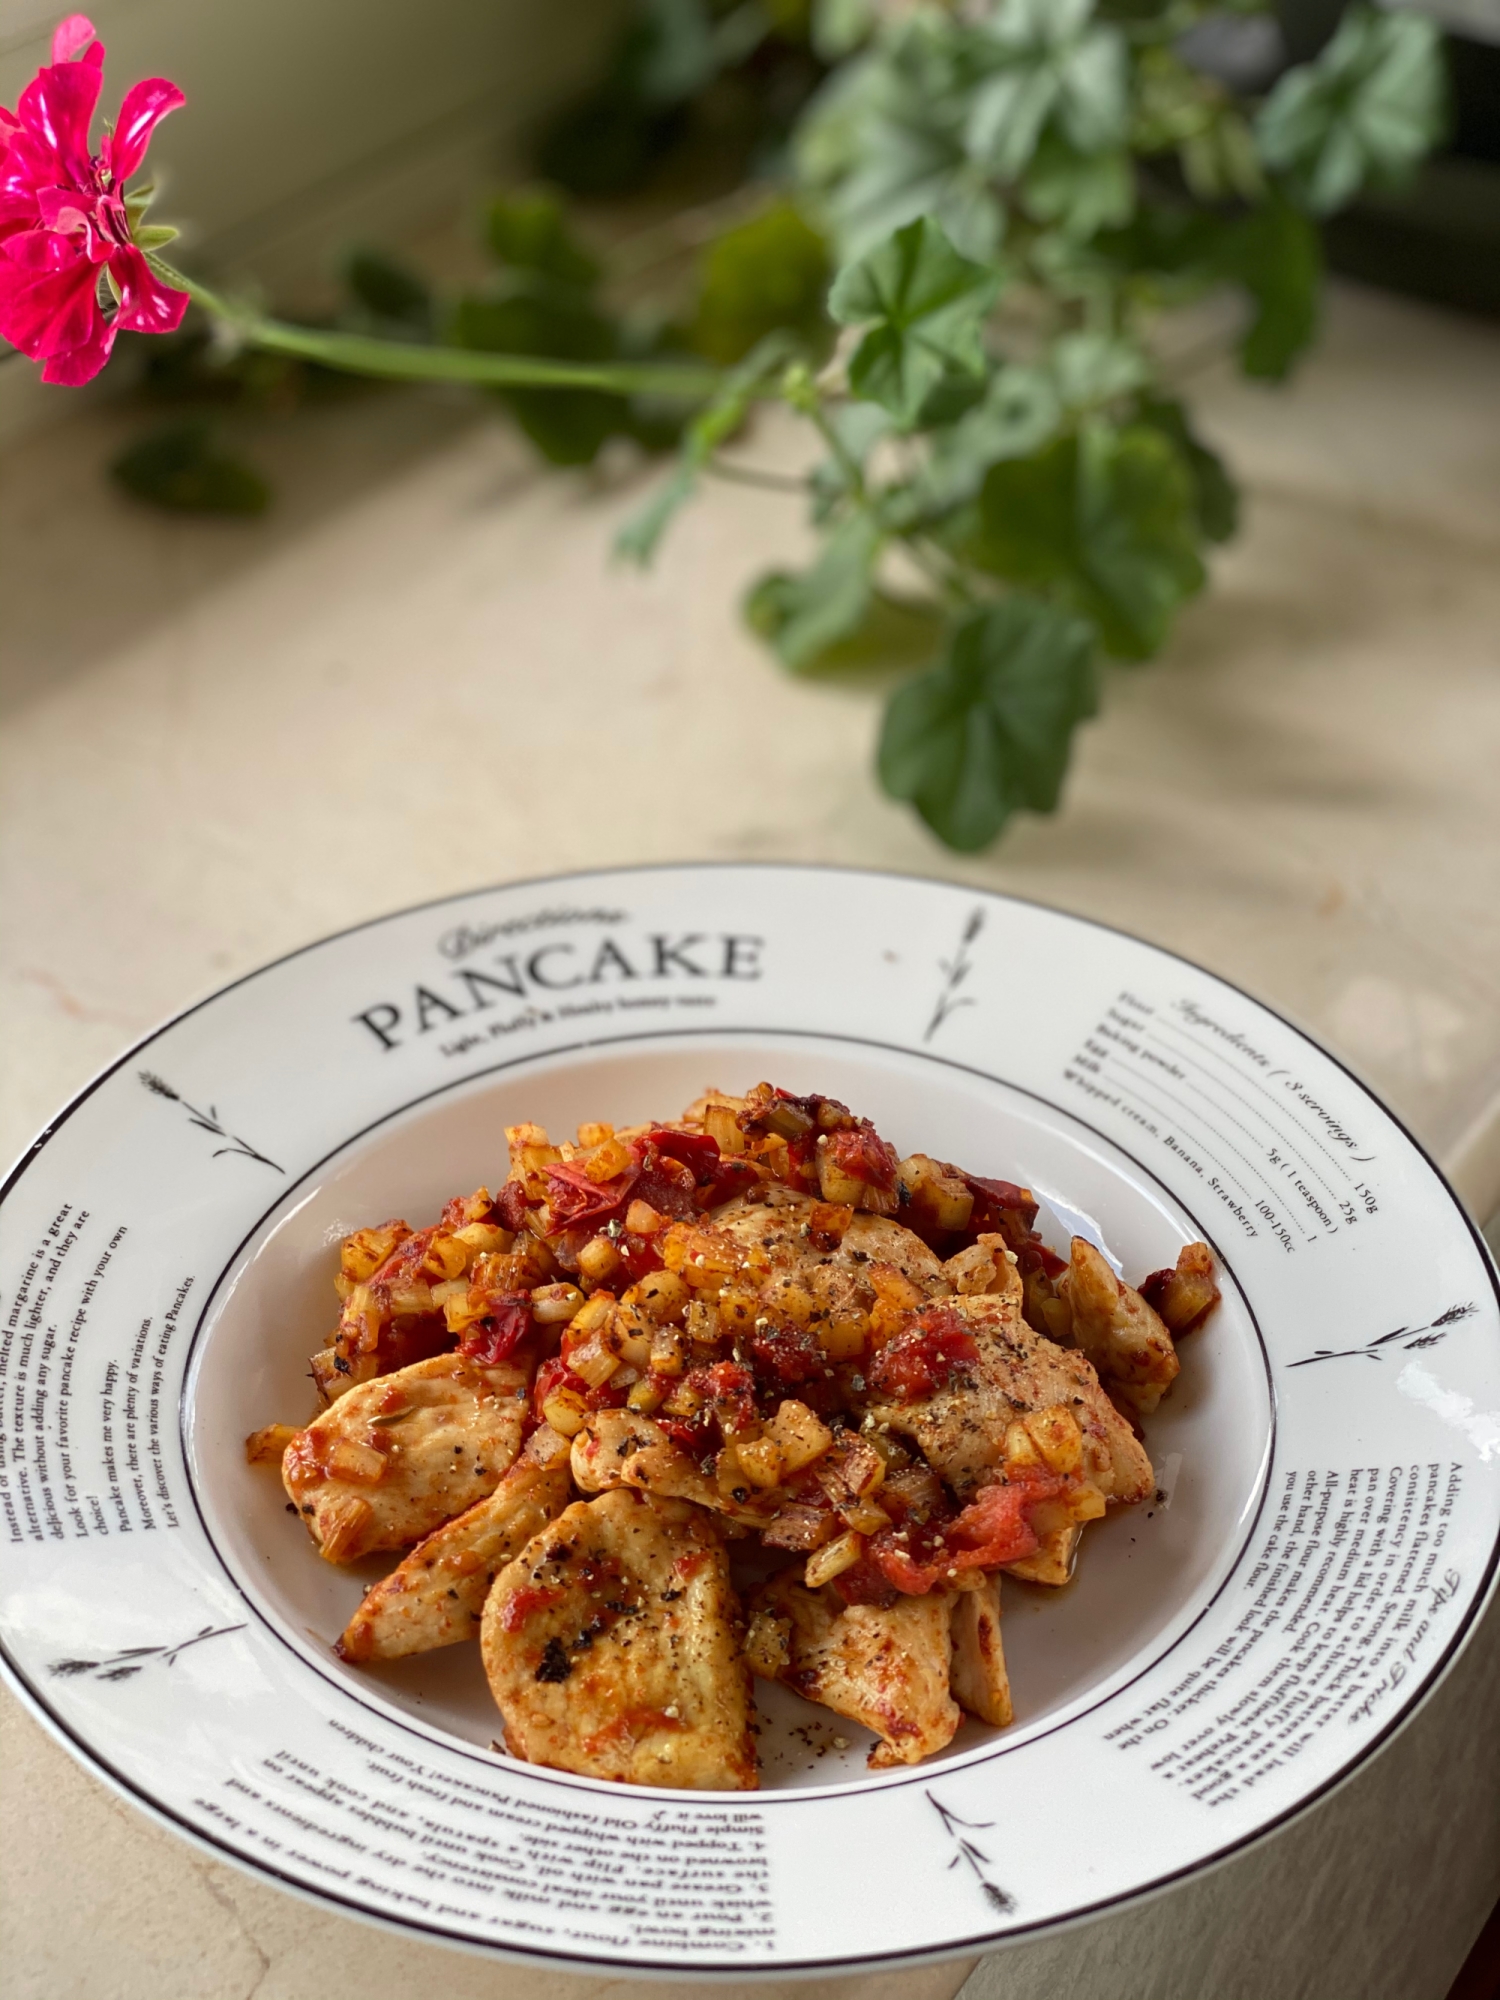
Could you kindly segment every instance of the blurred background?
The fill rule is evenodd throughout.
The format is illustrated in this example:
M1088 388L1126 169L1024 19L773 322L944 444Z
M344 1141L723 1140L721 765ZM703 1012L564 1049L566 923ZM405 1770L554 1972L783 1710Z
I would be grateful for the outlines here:
M1183 263L1095 220L1104 255L1144 279L1193 430L1176 438L1197 482L1196 580L1148 645L1101 660L1099 716L1080 700L1059 809L1036 792L1004 802L1002 833L966 839L888 754L893 704L943 642L900 587L814 647L794 621L838 596L820 537L842 502L823 477L824 447L784 403L750 417L646 570L621 563L616 539L662 489L686 412L635 400L378 385L226 342L196 313L172 340L128 340L87 390L43 388L30 361L0 349L0 979L0 1119L14 1152L91 1073L162 1016L272 956L370 915L486 882L604 864L702 857L831 861L967 880L1081 911L1186 953L1285 1011L1343 1057L1412 1124L1482 1223L1500 1212L1500 0L1433 0L1446 107L1411 168L1318 208L1297 255L1253 265L1239 243L1229 293L1175 291ZM838 134L825 109L848 65L916 10L897 0L431 0L419 9L379 1L97 0L109 109L138 76L169 76L189 99L152 141L157 215L184 228L171 256L224 291L305 324L486 351L737 363L770 333L830 353L827 286L858 232L847 207L809 197ZM1173 1933L1183 1992L1441 1999L1500 1891L1500 1826L1492 1809L1439 1823L1413 1801L1441 1759L1492 1772L1500 1755L1500 1643L1493 1618L1462 1664L1463 1688L1221 1900L1210 1886ZM19 1994L304 1995L355 1990L361 1934L202 1861L107 1800L7 1702L1 1751L27 1831L1 1855L9 1968ZM1230 114L1330 48L1348 12L1334 0L1289 0L1272 14L1225 7L1135 115L1139 182L1166 211L1200 206L1231 225L1260 199ZM56 6L0 0L0 104L11 105L48 54ZM1317 1919L1287 1888L1378 1821L1406 1820ZM1094 1990L1061 1944L1015 1955L1006 1996ZM1112 1948L1152 1994L1150 1923L1132 1919ZM1035 186L1017 243L1067 236ZM486 1967L441 1959L452 1993L498 1992ZM1143 420L1148 392L1126 374L1097 393ZM1288 355L1248 364L1250 330L1280 324ZM1238 511L1210 524L1216 465L1239 486ZM1155 4L1104 0L1097 15L1127 33ZM1096 332L1059 252L1048 280ZM1361 129L1400 120L1398 77ZM1040 366L1021 311L1017 368ZM1236 1940L1261 1925L1253 1974Z

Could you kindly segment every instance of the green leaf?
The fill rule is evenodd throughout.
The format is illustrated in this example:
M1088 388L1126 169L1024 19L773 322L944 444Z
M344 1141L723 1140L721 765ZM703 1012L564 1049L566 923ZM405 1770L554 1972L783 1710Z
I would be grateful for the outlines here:
M1023 179L1022 198L1028 213L1039 222L1053 225L1071 237L1082 241L1105 229L1118 228L1129 220L1135 203L1135 180L1131 156L1124 146L1089 152L1080 151L1058 134L1045 134Z
M692 348L725 366L739 361L771 332L782 327L796 333L814 352L826 352L831 337L824 303L831 273L827 245L790 202L780 202L759 216L721 236L706 253L700 270L698 306L688 335Z
M1288 70L1277 83L1257 118L1256 135L1264 162L1288 177L1296 193L1315 213L1326 214L1350 201L1365 185L1392 186L1407 177L1441 136L1446 115L1440 27L1422 14L1354 8L1345 13L1332 40L1313 62Z
M1004 0L983 27L994 72L974 90L966 134L968 157L997 179L1012 182L1027 168L1050 120L1070 147L1086 154L1123 143L1128 129L1128 92L1125 42L1116 29L1092 21L1092 0Z
M344 283L362 316L384 329L400 329L425 339L431 335L434 311L431 290L417 274L382 251L362 247L350 252L343 268Z
M144 252L158 250L180 237L179 229L170 225L153 225L145 224L134 229L132 241Z
M1183 403L1173 398L1151 394L1140 397L1136 409L1137 420L1161 432L1178 452L1190 475L1199 529L1204 539L1216 543L1226 542L1236 533L1239 521L1239 490L1219 455L1197 435Z
M930 462L899 498L893 498L892 525L942 514L976 497L991 466L1001 460L1025 457L1037 452L1055 432L1063 414L1052 377L1042 369L1015 363L996 370L977 405L947 429L933 432Z
M1133 343L1115 335L1083 330L1059 336L1046 357L1059 402L1069 413L1091 412L1143 386L1150 372L1145 357Z
M1199 519L1192 477L1177 449L1161 431L1139 423L1120 430L1095 422L1026 459L1003 462L990 469L980 495L977 522L961 551L979 566L1022 586L1052 590L1095 625L1106 651L1125 659L1145 659L1161 647L1176 611L1206 580L1198 550Z
M219 447L206 423L191 422L163 427L140 438L115 459L110 469L113 478L130 494L167 511L242 516L263 514L270 502L271 490L260 474Z
M796 342L782 330L768 335L748 357L726 377L723 385L686 428L679 463L617 535L615 554L644 568L649 566L669 521L694 492L703 469L717 450L742 427L751 405L770 377L779 371L796 350Z
M580 299L558 294L520 294L496 299L473 295L458 300L446 331L452 345L482 351L584 361L612 359L618 348L611 323ZM507 405L536 449L551 463L569 466L591 464L607 438L628 427L628 406L624 397L599 391L564 389L501 389L493 392Z
M492 256L503 266L582 291L592 289L601 274L598 263L571 235L561 203L547 190L535 189L495 199L489 206L485 220L485 237Z
M922 10L882 34L874 47L837 68L800 121L794 141L798 179L820 201L819 213L844 259L858 258L900 227L924 215L938 222L958 249L975 259L993 258L1004 232L1004 208L988 186L985 172L970 161L963 144L976 59L977 31L931 10Z
M878 753L880 781L890 796L911 802L940 839L959 851L975 851L993 840L1016 809L1050 812L1058 802L1075 727L1098 707L1093 634L1086 623L1032 597L1018 596L970 618L955 632L946 656L933 669L897 690L886 711Z
M1323 271L1322 245L1316 226L1290 203L1277 199L1262 205L1229 229L1212 256L1216 273L1244 287L1255 309L1240 344L1241 367L1249 377L1280 381L1317 332Z
M828 539L815 563L803 573L773 572L761 578L746 595L744 610L747 621L793 672L809 671L829 648L850 637L860 627L870 610L875 565L885 538L867 511L849 513Z
M901 229L869 255L848 266L838 275L829 297L829 312L843 325L872 323L850 363L849 380L856 395L881 404L904 426L915 424L928 395L951 370L982 377L986 365L981 336L985 317L1002 287L1001 275L960 255L937 224L923 217Z

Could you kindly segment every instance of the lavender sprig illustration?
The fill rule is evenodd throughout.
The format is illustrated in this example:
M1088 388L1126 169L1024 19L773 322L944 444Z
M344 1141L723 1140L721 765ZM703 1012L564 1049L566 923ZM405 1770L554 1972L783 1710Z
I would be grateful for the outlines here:
M977 1004L972 995L959 995L958 990L974 966L968 950L983 928L985 911L977 905L967 920L957 951L952 959L939 959L939 968L947 975L923 1038L926 1043L953 1013L965 1006Z
M929 1790L923 1793L941 1819L945 1831L955 1842L956 1851L948 1865L949 1869L966 1864L976 1878L983 1894L993 1909L1000 1914L1010 1914L1017 1907L1016 1900L1010 1893L990 1879L985 1871L990 1865L990 1857L971 1840L966 1837L968 1833L993 1829L994 1822L969 1822L947 1808Z
M146 1088L155 1095L180 1104L189 1115L189 1123L231 1143L215 1149L213 1158L227 1154L237 1155L263 1164L284 1175L285 1169L226 1128L219 1120L216 1107L210 1106L206 1111L194 1106L161 1077L151 1071L141 1071L138 1078Z
M182 1652L202 1642L245 1629L243 1623L217 1628L208 1625L189 1638L172 1646L130 1647L99 1659L71 1658L53 1662L48 1670L54 1677L70 1677L93 1675L102 1681L119 1681L137 1674L147 1664L171 1665Z
M1289 1364L1293 1368L1333 1359L1364 1357L1377 1361L1385 1359L1385 1350L1399 1342L1402 1351L1426 1349L1440 1344L1455 1325L1478 1312L1478 1306L1471 1302L1452 1306L1421 1327L1401 1326L1362 1345L1345 1350L1320 1349Z

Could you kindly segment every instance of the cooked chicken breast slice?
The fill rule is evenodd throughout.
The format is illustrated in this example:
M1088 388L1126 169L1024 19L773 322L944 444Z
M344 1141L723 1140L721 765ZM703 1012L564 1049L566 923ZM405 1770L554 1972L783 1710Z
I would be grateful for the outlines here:
M1117 1277L1100 1251L1083 1237L1072 1238L1071 1259L1065 1285L1072 1312L1074 1338L1104 1379L1143 1417L1152 1413L1179 1371L1180 1363L1168 1327L1139 1294Z
M873 1730L881 1739L866 1759L871 1770L915 1763L948 1745L962 1717L949 1692L952 1646L950 1629L954 1592L902 1597L889 1607L866 1604L846 1606L830 1584L817 1591L806 1589L793 1571L771 1581L752 1600L751 1666L807 1698Z
M1101 1387L1091 1361L1083 1353L1061 1348L1037 1333L1022 1318L1018 1290L960 1297L943 1302L942 1310L961 1319L978 1344L978 1358L957 1368L931 1395L898 1401L871 1398L868 1411L877 1423L916 1440L929 1464L967 1501L1002 1462L1006 1427L1018 1416L1063 1404L1071 1411L1083 1434L1081 1473L1109 1499L1134 1503L1154 1490L1150 1458Z
M625 1487L651 1493L661 1498L688 1501L748 1525L764 1526L776 1515L777 1502L772 1498L759 1505L738 1503L720 1491L717 1483L650 1418L626 1409L598 1412L571 1442L572 1475L580 1490L590 1494Z
M952 1654L950 1690L962 1708L995 1727L1007 1727L1013 1719L1013 1709L1001 1638L999 1577L985 1576L979 1586L962 1591L953 1604L951 1628Z
M349 1662L384 1660L435 1650L477 1636L480 1618L495 1575L538 1533L570 1504L573 1497L567 1443L544 1425L539 1428L492 1494L424 1538L391 1574L373 1586L342 1634L336 1650Z
M743 1246L763 1252L777 1271L825 1264L857 1272L875 1262L890 1263L929 1294L948 1290L939 1259L919 1237L894 1220L862 1211L853 1213L834 1248L819 1249L814 1239L814 1210L828 1214L830 1205L781 1187L770 1201L735 1201L713 1212L709 1220Z
M688 1504L620 1488L571 1506L499 1573L485 1607L481 1636L484 1664L512 1753L526 1761L616 1782L700 1790L751 1790L759 1783L750 1722L750 1677L740 1650L740 1616L724 1549L705 1513Z
M284 1485L325 1559L346 1564L374 1551L406 1548L492 1492L519 1453L530 1367L512 1363L481 1369L454 1352L423 1361L353 1387L292 1440L281 1463Z

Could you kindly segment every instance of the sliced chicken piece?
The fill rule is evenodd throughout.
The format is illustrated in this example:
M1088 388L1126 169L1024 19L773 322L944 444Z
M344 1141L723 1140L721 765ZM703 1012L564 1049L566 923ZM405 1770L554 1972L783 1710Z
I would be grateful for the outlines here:
M724 1549L707 1516L691 1505L619 1489L571 1506L498 1575L485 1608L481 1635L484 1664L512 1753L525 1761L611 1781L700 1790L751 1790L759 1783L750 1722L750 1676L740 1651L740 1616Z
M598 1411L572 1441L572 1475L578 1487L588 1494L628 1487L664 1498L688 1501L748 1525L765 1526L777 1513L777 1499L769 1498L757 1505L737 1502L650 1418L627 1410Z
M1014 1291L1024 1299L1015 1253L1008 1248L1002 1236L992 1233L980 1235L975 1242L945 1261L940 1268L950 1290L960 1294L1008 1294Z
M1072 1579L1083 1526L1074 1521L1052 1529L1040 1536L1038 1548L1033 1554L1003 1565L1005 1573L1022 1580L1052 1587L1061 1587Z
M951 1621L952 1656L950 1691L962 1708L995 1727L1007 1727L1013 1719L1013 1709L1001 1638L999 1578L986 1576L977 1588L964 1589L954 1602Z
M1084 1437L1080 1471L1106 1498L1128 1503L1143 1499L1154 1489L1150 1459L1100 1385L1092 1364L1081 1352L1060 1348L1034 1331L1021 1316L1018 1286L1001 1293L963 1296L941 1302L927 1312L973 1337L975 1358L948 1363L929 1394L884 1395L879 1385L894 1374L899 1341L913 1336L899 1335L879 1352L871 1369L872 1392L867 1409L877 1423L916 1440L930 1466L966 1501L1002 1464L1007 1426L1016 1418L1062 1404L1070 1410Z
M945 1294L950 1288L937 1255L916 1235L895 1220L859 1211L854 1217L831 1261L838 1265L858 1265L876 1262L891 1264L929 1296Z
M948 1745L960 1724L961 1714L949 1691L952 1644L950 1626L955 1592L901 1597L889 1607L867 1604L845 1605L831 1584L814 1592L798 1581L794 1570L764 1586L753 1601L751 1665L766 1677L778 1679L801 1695L873 1730L881 1739L866 1760L872 1770L915 1763Z
M1150 1415L1177 1375L1180 1365L1170 1333L1162 1320L1137 1292L1120 1280L1097 1248L1082 1237L1073 1237L1066 1286L1076 1343L1094 1364L1099 1375L1141 1416Z
M281 1467L286 1490L326 1560L345 1564L378 1550L405 1549L492 1492L519 1452L530 1369L518 1361L482 1369L455 1353L431 1358L351 1388L288 1444Z
M780 1187L766 1201L734 1201L713 1212L712 1223L743 1247L762 1251L776 1271L827 1264L856 1272L876 1262L891 1264L929 1295L947 1291L940 1261L921 1239L893 1219L862 1211L853 1212Z
M542 1424L492 1494L425 1537L392 1573L369 1590L335 1648L349 1662L392 1659L437 1649L475 1637L494 1576L573 1499L567 1443Z

